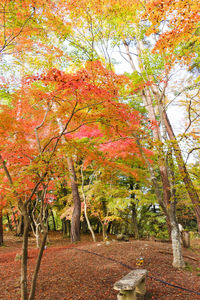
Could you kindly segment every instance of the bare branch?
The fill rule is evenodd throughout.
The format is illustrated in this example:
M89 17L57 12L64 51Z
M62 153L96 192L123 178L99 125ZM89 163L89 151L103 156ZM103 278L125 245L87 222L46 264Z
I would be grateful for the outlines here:
M48 102L48 106L47 108L43 119L40 125L36 126L37 127L33 130L35 130L36 138L38 145L39 150L40 154L42 152L41 147L40 141L38 133L38 131L44 124L47 117L47 115L50 109L50 105Z

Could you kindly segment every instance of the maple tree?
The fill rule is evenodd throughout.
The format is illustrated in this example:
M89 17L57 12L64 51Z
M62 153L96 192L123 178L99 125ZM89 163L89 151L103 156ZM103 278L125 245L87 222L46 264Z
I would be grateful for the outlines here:
M65 148L69 156L74 150L69 148L74 133L87 124L96 123L101 123L105 126L112 126L117 128L111 117L115 115L114 122L123 122L127 121L127 114L128 106L116 102L118 95L118 86L124 82L125 78L105 69L99 62L89 62L84 69L79 70L76 74L67 74L58 70L54 69L38 76L27 77L22 85L22 89L15 94L11 107L1 104L1 162L6 176L2 187L10 191L5 193L5 198L12 200L17 204L24 220L21 285L22 291L21 299L27 299L27 257L28 235L30 221L29 218L29 208L33 200L37 202L40 201L40 212L38 216L43 230L43 238L41 243L29 297L28 299L34 299L36 280L47 236L47 225L45 215L45 204L48 198L48 187L54 176L58 176L58 169L55 164L59 161L59 149ZM136 112L130 112L130 120L134 124L128 128L128 132L138 129L140 125L140 119ZM61 138L65 136L66 142L66 146L61 143ZM63 126L61 132L58 122L58 117ZM85 136L84 132L78 134ZM122 128L121 135L125 129ZM58 154L58 160L55 158Z

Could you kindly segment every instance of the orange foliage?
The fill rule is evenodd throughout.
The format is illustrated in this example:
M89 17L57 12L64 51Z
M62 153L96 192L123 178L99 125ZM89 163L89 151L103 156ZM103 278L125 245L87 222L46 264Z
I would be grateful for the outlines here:
M159 37L154 50L158 50L165 53L168 52L168 55L176 57L174 50L180 44L189 42L194 44L200 42L200 35L196 33L199 27L200 18L200 14L199 1L197 0L156 0L152 0L147 3L145 16L151 21L151 26L149 30L148 29L148 34L160 32L160 24L164 22L166 23L164 32ZM192 49L190 47L189 51L185 51L184 55L182 52L182 58L184 58L184 61L189 63L194 54Z

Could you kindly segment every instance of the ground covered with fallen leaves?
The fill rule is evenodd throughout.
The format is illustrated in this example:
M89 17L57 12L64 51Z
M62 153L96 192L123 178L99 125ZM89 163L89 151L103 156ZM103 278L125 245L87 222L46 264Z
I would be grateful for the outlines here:
M83 236L81 241L75 244L71 244L69 239L62 239L61 233L51 233L49 237L49 243L44 253L41 268L39 274L35 299L38 300L75 300L79 299L92 300L98 299L101 300L116 299L117 292L113 289L113 284L120 279L130 271L127 266L131 267L132 269L143 268L148 270L148 275L155 278L147 277L146 283L147 291L145 299L172 300L178 299L193 300L200 299L199 295L170 286L156 280L158 279L183 288L200 292L200 241L197 239L192 241L192 246L188 249L184 249L184 253L186 265L186 270L177 270L172 267L171 244L145 240L141 241L130 240L129 242L116 241L112 236L109 242L100 242L100 237L98 237L99 242L93 243L89 236ZM21 238L15 236L11 233L4 235L4 246L0 248L0 300L15 300L20 299L20 261L15 261L16 254L21 252ZM30 238L29 251L29 279L34 268L34 264L38 251L35 247L35 243L34 238ZM138 258L143 257L144 261L142 266L137 266Z

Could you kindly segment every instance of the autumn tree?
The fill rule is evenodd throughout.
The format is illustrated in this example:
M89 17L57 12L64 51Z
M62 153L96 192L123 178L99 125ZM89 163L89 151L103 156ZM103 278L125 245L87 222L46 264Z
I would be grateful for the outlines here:
M55 69L48 71L44 74L37 76L27 77L22 85L22 89L15 94L13 98L12 106L1 105L1 161L2 167L1 171L5 172L5 182L6 190L10 190L5 195L6 198L16 202L21 213L24 219L24 228L22 256L21 281L21 299L33 299L35 293L36 281L47 236L47 224L44 215L46 199L49 185L58 170L55 165L59 162L59 157L60 149L66 146L60 141L64 135L66 140L65 144L70 144L73 134L84 126L90 124L107 124L111 127L112 121L111 116L115 114L116 121L119 117L124 120L128 107L117 102L119 86L124 83L125 78L105 69L99 62L89 62L84 69L80 69L76 74L68 74ZM38 192L41 194L40 203L40 220L44 234L41 243L33 277L32 284L29 297L27 287L27 264L28 234L30 222L29 213L29 207L34 199L36 201ZM137 113L131 112L130 117L134 120L133 126L140 123ZM62 125L62 132L58 123L58 117ZM69 152L73 153L73 148Z
M87 3L83 1L79 4L74 1L64 8L74 21L70 33L66 38L70 43L90 57L91 60L99 56L103 55L111 67L112 58L111 57L112 49L122 45L123 47L120 53L126 56L126 60L129 62L133 72L133 78L137 78L137 88L141 98L147 110L150 120L156 125L157 119L154 103L156 103L160 117L160 123L163 128L167 125L163 122L167 117L165 112L161 103L165 94L166 83L161 93L159 89L159 85L162 81L162 71L164 71L165 57L163 57L163 64L154 78L152 70L147 69L147 64L145 59L145 55L148 51L148 41L145 37L145 33L149 26L142 20L142 14L144 7L141 2L132 1L127 3L119 1L104 3L95 2ZM152 129L159 160L158 165L160 171L162 182L162 191L155 179L155 172L151 165L146 161L153 181L156 194L168 220L169 227L172 226L175 234L173 241L174 243L174 249L180 249L180 237L176 220L175 219L174 209L175 201L170 210L168 210L172 195L172 183L170 175L168 174L169 164L167 164L166 153L164 149L163 139L160 127L155 125ZM178 258L174 261L174 265L179 266L183 266L183 262L180 250L174 255ZM132 49L130 52L130 44L136 45L133 50L138 59L137 65L132 56ZM82 13L80 18L80 9ZM142 156L145 160L145 155Z

